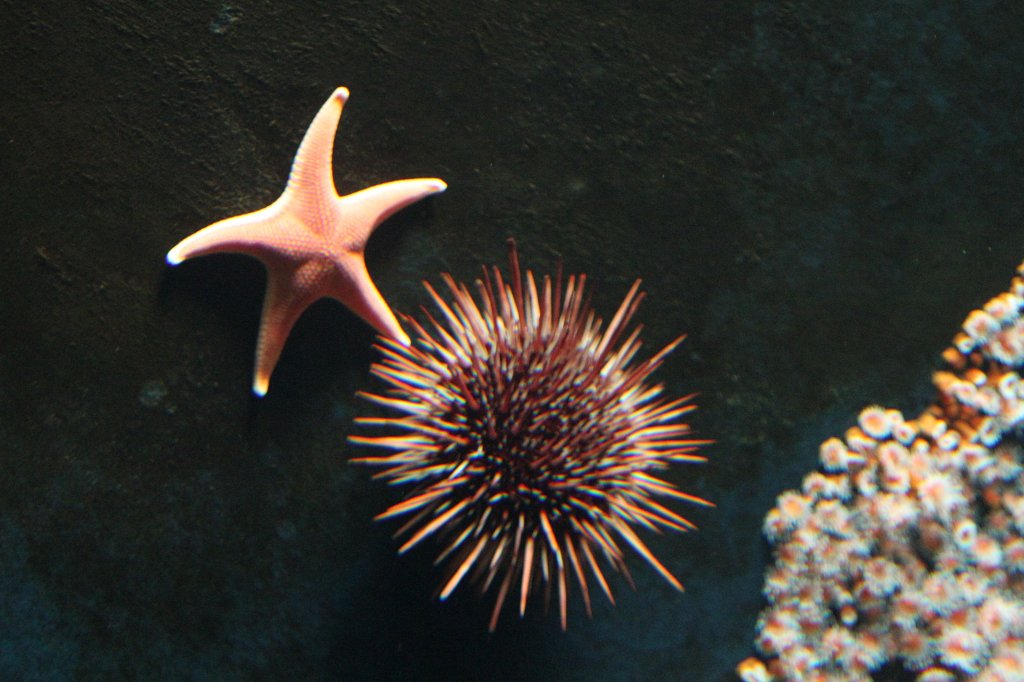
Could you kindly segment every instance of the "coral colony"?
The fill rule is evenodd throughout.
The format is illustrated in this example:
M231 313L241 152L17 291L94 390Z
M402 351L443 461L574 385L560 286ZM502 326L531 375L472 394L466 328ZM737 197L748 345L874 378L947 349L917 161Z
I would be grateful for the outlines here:
M629 578L622 542L638 553L677 590L683 588L633 529L688 531L696 526L657 501L657 497L705 505L711 504L653 475L675 462L704 462L694 451L703 442L689 439L689 427L678 419L695 409L690 396L668 401L661 399L662 386L645 383L681 338L643 362L632 363L640 347L639 327L627 333L627 326L642 298L637 280L607 327L593 314L584 295L585 276L544 278L539 288L531 271L521 274L514 243L510 242L511 275L507 281L496 267L476 282L477 300L466 286L445 275L450 303L424 283L440 314L440 320L426 311L427 325L407 318L417 340L409 347L385 337L379 347L385 358L371 370L389 386L388 394L364 397L400 415L356 421L401 432L397 435L350 438L355 442L391 451L389 455L362 458L359 462L384 468L377 476L394 485L411 487L408 495L377 518L410 517L396 534L406 537L401 553L434 536L442 543L437 561L448 568L438 596L446 600L464 579L496 594L489 627L494 630L505 600L511 596L522 616L529 597L542 586L546 601L556 588L562 627L566 626L570 573L577 584L590 614L590 575L609 600L614 601L601 562Z
M1024 360L1024 264L1020 265L1010 289L971 313L943 357L948 368L934 375L939 399L918 418L907 420L897 411L868 406L843 439L831 438L820 446L821 470L805 477L802 490L784 492L764 521L764 531L774 550L775 564L768 570L763 590L769 604L759 617L756 645L761 657L744 660L736 670L745 682L776 680L867 680L885 664L916 674L918 682L976 681L1005 682L1024 680L1024 491L1019 427L1024 416L1024 383L1017 372Z

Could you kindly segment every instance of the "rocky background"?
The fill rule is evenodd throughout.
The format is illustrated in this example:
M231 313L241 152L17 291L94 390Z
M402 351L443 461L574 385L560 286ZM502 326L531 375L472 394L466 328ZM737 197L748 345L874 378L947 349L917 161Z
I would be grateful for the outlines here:
M855 2L492 2L39 2L0 2L0 260L0 678L15 680L125 679L490 680L732 680L734 665L751 652L767 550L759 524L776 496L816 465L818 442L849 427L862 406L876 402L914 414L931 398L930 372L966 313L1005 288L1024 252L1024 6L1015 3ZM381 227L368 248L369 270L395 310L414 312L428 300L419 282L445 271L470 281L483 263L504 263L506 236L517 238L524 261L536 270L586 271L596 287L595 306L609 314L637 275L649 294L640 313L651 352L684 331L690 337L659 373L671 394L701 392L694 428L715 441L705 467L680 467L671 477L685 489L718 502L715 510L687 509L700 533L651 539L652 548L689 589L681 596L636 560L636 592L617 579L617 607L599 602L590 621L575 600L566 634L554 614L505 615L495 635L485 633L491 603L466 592L438 604L430 550L396 557L391 524L370 521L395 495L347 460L357 452L344 440L364 406L353 394L372 387L373 331L337 303L319 302L296 326L263 401L248 391L264 278L259 262L238 256L209 257L169 270L162 257L178 240L216 219L262 207L281 192L297 144L320 104L338 84L352 89L336 145L336 182L341 193L395 178L435 174L449 182L448 192L408 209Z

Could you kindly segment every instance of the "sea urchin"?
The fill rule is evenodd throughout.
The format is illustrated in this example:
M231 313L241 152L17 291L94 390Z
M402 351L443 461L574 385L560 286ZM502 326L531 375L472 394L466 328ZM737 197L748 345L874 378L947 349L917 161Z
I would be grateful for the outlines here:
M506 282L497 266L477 281L478 301L448 274L442 276L452 298L449 304L428 283L424 284L441 314L440 320L426 311L427 326L407 317L416 338L410 348L386 338L379 343L384 359L371 372L388 384L388 395L362 395L401 416L358 419L358 423L400 430L399 435L351 436L351 441L388 450L388 455L362 458L355 461L385 468L376 476L412 490L378 519L411 515L395 536L407 536L400 553L435 535L444 543L436 563L446 563L448 575L438 595L445 600L467 575L485 592L496 583L497 593L489 627L493 631L509 591L517 592L521 616L528 598L542 583L546 603L556 583L562 624L565 629L569 571L575 576L589 616L588 570L611 602L615 603L598 558L630 580L620 541L630 546L676 589L683 586L652 553L633 528L689 530L696 526L654 499L659 496L705 505L711 504L651 475L672 463L705 461L694 452L702 442L688 439L689 426L677 420L694 409L690 396L668 401L660 398L663 386L643 383L683 337L640 364L630 364L640 347L639 327L622 337L643 296L636 281L605 329L584 294L586 276L544 278L539 289L531 271L521 274L515 244L510 240L511 278Z

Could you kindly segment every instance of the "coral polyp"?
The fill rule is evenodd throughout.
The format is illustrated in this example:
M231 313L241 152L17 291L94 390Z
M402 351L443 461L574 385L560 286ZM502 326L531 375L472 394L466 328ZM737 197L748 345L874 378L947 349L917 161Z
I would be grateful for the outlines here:
M450 301L424 283L440 315L425 312L426 323L407 318L415 339L410 347L386 338L379 342L383 359L371 369L387 386L385 394L362 394L396 415L356 420L389 432L385 435L349 437L354 442L389 451L355 461L383 469L376 476L408 490L405 497L377 518L408 517L396 534L403 538L402 553L433 537L441 545L437 562L447 569L438 594L443 601L466 579L483 591L496 590L489 628L493 631L506 600L516 601L521 616L534 592L557 593L561 624L565 629L570 582L578 585L588 615L591 610L591 580L615 603L603 565L630 578L624 547L634 550L675 589L683 586L644 543L636 529L690 531L696 526L658 500L711 505L656 475L676 462L705 462L683 417L695 409L691 396L668 400L662 397L663 387L646 381L681 340L682 336L643 362L633 362L641 346L639 328L627 329L643 296L636 281L606 327L589 306L585 275L536 279L531 271L521 272L514 242L510 242L510 274L507 280L497 267L486 269L476 284L476 299L467 286L443 274Z

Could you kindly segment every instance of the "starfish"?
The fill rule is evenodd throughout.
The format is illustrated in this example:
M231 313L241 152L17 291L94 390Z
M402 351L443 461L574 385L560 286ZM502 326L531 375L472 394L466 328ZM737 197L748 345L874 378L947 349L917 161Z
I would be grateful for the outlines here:
M426 196L446 189L446 183L436 178L405 179L376 185L342 197L335 192L332 160L333 144L342 110L350 92L342 87L336 89L314 118L298 148L285 191L275 202L260 210L215 222L186 238L168 252L166 261L172 266L190 258L215 253L239 253L254 256L264 263L268 276L256 352L252 392L261 397L266 394L271 375L294 323L312 303L326 296L340 301L382 334L408 346L409 339L368 274L364 258L365 244L376 227L393 213Z

